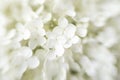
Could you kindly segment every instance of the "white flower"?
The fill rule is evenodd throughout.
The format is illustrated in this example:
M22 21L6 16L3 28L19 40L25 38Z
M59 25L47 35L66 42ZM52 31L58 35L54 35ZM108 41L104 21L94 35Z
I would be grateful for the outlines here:
M58 36L57 38L57 42L61 44L62 45L64 45L65 44L67 40L65 36Z
M44 13L41 15L41 20L42 18L43 23L46 23L51 20L52 16L52 14L50 13L46 13L48 12Z
M55 34L52 32L48 31L46 34L46 35L49 41L49 39L55 39L57 36L57 34ZM61 33L61 32L60 31L60 33ZM58 34L59 34L59 33L58 32Z
M33 69L39 66L40 62L39 61L36 57L31 57L27 62L29 68L32 69Z
M22 39L26 40L30 38L30 31L29 30L25 28L26 27L21 24L17 24L16 27L16 34L17 32L16 36L17 36L19 41L24 40Z
M116 61L115 56L112 54L111 53L106 47L98 45L98 44L92 43L91 45L90 43L90 48L88 50L88 55L92 58L99 62L102 62L104 64L114 64ZM92 45L94 44L94 46ZM97 53L97 54L96 55L96 53Z
M29 47L33 49L34 49L38 46L43 46L46 42L46 41L45 37L38 34L33 34L30 39L28 43Z
M58 36L62 35L63 34L64 28L59 27L58 25L57 28L56 26L53 30L53 33Z
M79 42L80 40L78 36L75 36L71 38L72 39L67 40L65 44L64 43L64 48L68 48L72 46L72 44L75 44Z
M7 56L5 55L0 55L0 65L1 73L4 73L8 71L10 66L9 65L9 60Z
M60 17L58 20L58 25L61 27L66 27L68 24L68 20L64 17Z
M80 41L79 43L75 44L72 45L71 50L75 53L82 53L82 46Z
M39 29L40 31L43 27L43 23L41 19L37 19L33 20L27 23L26 26L30 31L34 33L34 32L38 32L39 34ZM43 32L43 34L44 34L44 33Z
M9 31L6 37L9 39L10 39L14 38L16 34L16 30L14 29L13 29Z
M112 1L111 3L107 3L107 2L102 4L101 9L103 9L105 13L103 13L107 16L112 17L118 15L120 11L119 9L120 7L119 3Z
M73 17L75 17L76 14L74 10L67 10L66 13L66 15Z
M61 45L59 44L55 46L55 49L54 54L59 57L60 55L61 57L64 53L64 47Z
M48 39L46 43L46 46L49 48L54 48L56 44L56 40L54 39Z
M21 47L18 51L17 49L17 54L16 52L17 56L22 56L26 58L28 58L32 56L32 50L28 47Z
M105 24L108 17L109 16L107 16L103 14L96 14L98 15L94 15L91 20L96 27L103 27Z
M75 44L79 42L80 40L81 39L77 36L74 36L71 40L72 43Z
M97 40L103 44L104 46L109 47L110 47L116 43L117 41L116 33L113 28L107 27L109 28L104 29L104 31L100 32L97 37Z
M64 35L68 38L72 38L75 34L76 28L74 25L70 24L68 25L67 26L64 31Z
M78 24L77 27L76 31L77 29L76 34L81 37L85 37L87 34L87 28L88 24L86 23L84 24Z

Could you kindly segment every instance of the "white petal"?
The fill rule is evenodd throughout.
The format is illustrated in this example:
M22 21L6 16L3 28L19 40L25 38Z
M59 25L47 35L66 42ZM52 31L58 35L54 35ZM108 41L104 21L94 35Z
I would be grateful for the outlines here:
M38 33L42 36L46 35L46 33L44 29L42 27L39 31L38 29Z
M77 44L73 44L71 48L74 53L81 53L82 55L82 44L78 43Z
M58 19L58 25L62 27L66 27L68 24L68 20L66 18L62 17Z
M42 16L43 23L46 23L51 20L52 16L52 14L50 13L44 13Z
M89 20L89 18L88 17L84 17L79 20L82 22L88 22Z
M65 44L67 40L65 37L66 36L58 36L57 39L58 43L63 44Z
M26 28L30 30L31 32L35 32L41 30L42 26L43 28L43 23L41 19L36 19L32 21L27 24L26 23Z
M58 26L59 27L55 27L53 30L53 33L57 35L62 35L63 31L63 29L62 28Z
M48 48L54 48L56 44L56 40L54 39L48 39L46 44Z
M46 43L46 39L43 37L39 37L39 41L38 41L41 46L42 46Z
M39 66L40 63L39 62L38 58L34 57L31 57L28 61L28 67L31 69L33 69Z
M25 30L24 33L23 37L24 35L24 40L26 40L30 38L30 34L31 35L29 30Z
M64 53L64 48L60 45L56 45L55 49L55 53L58 57L63 55Z
M72 46L72 42L71 41L67 41L64 45L64 48L68 48Z
M13 29L8 33L7 38L9 38L9 39L14 37L16 33L16 31L17 30Z
M47 38L51 39L55 39L57 35L58 34L56 34L52 32L47 32L46 34Z
M86 28L78 27L77 28L77 32L75 32L79 35L77 36L84 37L87 35L87 29Z
M48 56L48 60L55 60L57 56L55 56L57 55L53 53L55 52L50 52Z
M71 38L75 35L76 27L74 25L70 24L66 27L66 28L64 32L64 34L67 38Z
M32 56L32 50L28 47L22 47L23 48L20 48L19 52L21 53L19 54L25 57L28 58Z
M35 49L38 44L38 41L33 39L30 39L28 43L28 44L31 49Z
M66 13L68 16L75 17L76 14L74 10L69 10L67 11L66 12Z
M80 40L81 39L77 36L74 36L71 40L72 43L74 44L79 42Z

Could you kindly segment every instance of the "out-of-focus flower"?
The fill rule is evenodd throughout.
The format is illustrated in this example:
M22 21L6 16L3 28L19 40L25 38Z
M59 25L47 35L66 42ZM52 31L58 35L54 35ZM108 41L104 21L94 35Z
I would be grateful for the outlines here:
M120 67L119 63L120 63L119 57L120 48L119 50L120 45L119 38L120 30L119 26L120 24L119 20L120 20L120 0L110 0L112 1L106 0L8 0L0 0L0 80L115 80L119 73Z

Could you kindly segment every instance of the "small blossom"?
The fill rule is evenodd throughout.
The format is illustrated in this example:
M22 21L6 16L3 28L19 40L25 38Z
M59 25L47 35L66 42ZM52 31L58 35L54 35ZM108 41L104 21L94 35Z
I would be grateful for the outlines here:
M30 38L30 32L27 28L26 30L25 27L21 24L17 24L16 27L18 34L18 39L22 40L22 39L26 40Z
M82 25L78 26L77 29L76 34L81 37L85 37L87 34L87 28L86 27L82 27Z
M62 17L58 19L58 25L61 27L66 27L68 24L68 20L64 17Z
M64 33L64 34L67 38L71 38L75 35L76 27L74 25L70 24L65 28Z
M28 67L31 69L33 69L39 66L39 64L40 64L38 59L36 57L32 57L28 60L27 64L28 62Z
M34 49L38 46L42 46L46 43L46 39L42 36L37 34L33 34L35 35L32 35L28 43L29 47L33 49Z

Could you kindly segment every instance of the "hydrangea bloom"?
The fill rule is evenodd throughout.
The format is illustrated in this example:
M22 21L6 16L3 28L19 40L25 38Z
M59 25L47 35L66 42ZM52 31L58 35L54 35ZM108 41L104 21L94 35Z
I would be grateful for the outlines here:
M120 41L119 43L120 37L119 38L120 31L120 0L8 0L0 0L0 80L119 80L120 70Z

